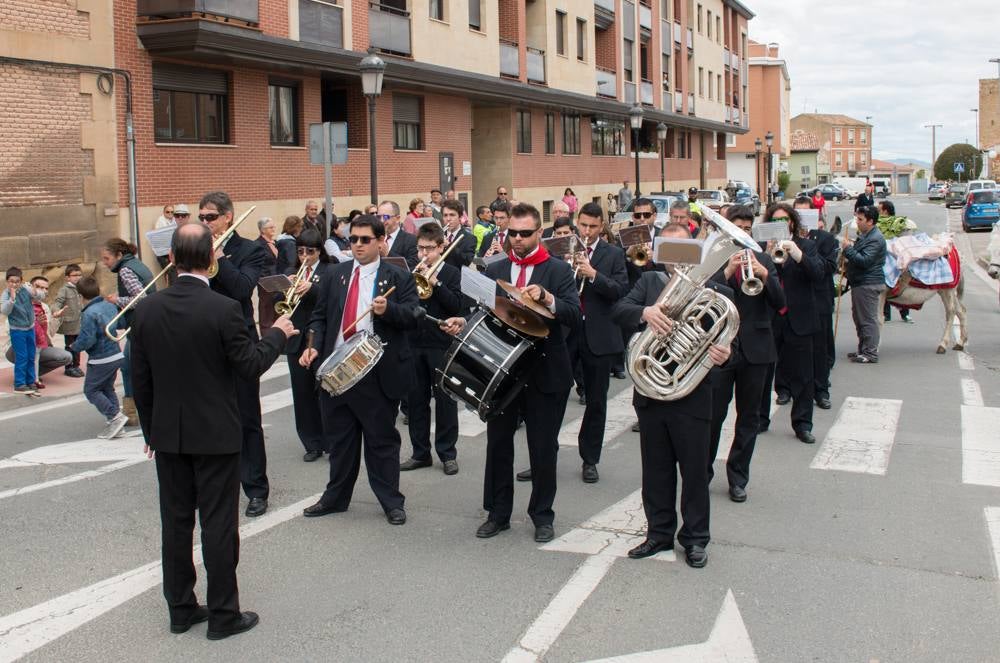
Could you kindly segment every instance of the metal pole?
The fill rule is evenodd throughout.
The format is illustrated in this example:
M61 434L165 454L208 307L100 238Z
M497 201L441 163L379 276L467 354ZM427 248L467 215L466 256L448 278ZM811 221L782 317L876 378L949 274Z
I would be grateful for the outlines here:
M375 96L369 96L369 140L370 162L370 190L371 194L370 199L371 204L377 204L378 197L377 186L376 157L375 117Z
M761 154L759 150L755 150L755 169L756 187L759 200L762 199L760 183L761 183L760 170L759 158Z
M640 173L639 154L638 150L639 146L639 129L633 129L633 147L635 158L635 177L636 181L635 188L635 198L639 198L641 196L640 187Z
M767 191L768 195L767 197L769 206L773 201L772 172L772 151L769 145L767 155Z
M323 133L323 148L324 170L325 194L325 232L324 241L330 237L333 205L333 194L332 173L331 126L329 122L322 123Z
M934 173L934 168L936 161L936 128L944 126L940 124L929 124L924 126L924 128L932 128L932 161L931 168L932 182L936 180L936 177Z
M664 159L665 145L665 141L661 139L660 143L661 171L661 192L666 192L665 181L665 164Z

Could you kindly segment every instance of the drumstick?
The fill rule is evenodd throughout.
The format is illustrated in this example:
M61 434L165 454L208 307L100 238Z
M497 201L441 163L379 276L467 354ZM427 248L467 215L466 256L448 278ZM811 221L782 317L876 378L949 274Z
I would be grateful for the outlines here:
M373 306L369 306L359 317L346 328L342 332L345 336L350 331L354 329L358 323L368 315L373 310ZM396 288L396 286L392 286L390 289L380 296L387 298Z
M309 351L309 350L313 349L313 344L315 331L313 329L309 329L306 336L306 344L304 353Z

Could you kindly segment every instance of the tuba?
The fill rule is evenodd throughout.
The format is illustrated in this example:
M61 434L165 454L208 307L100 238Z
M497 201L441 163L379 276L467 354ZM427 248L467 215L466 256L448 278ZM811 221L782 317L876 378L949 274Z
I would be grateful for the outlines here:
M739 327L739 314L731 300L704 286L708 280L727 263L733 254L744 249L761 250L756 242L745 232L705 205L697 202L705 221L715 229L707 240L705 254L700 264L677 268L655 302L673 322L673 330L663 338L648 328L633 337L628 346L626 367L637 391L646 397L667 401L678 400L690 394L702 381L712 367L707 348L715 344L728 345L737 334Z

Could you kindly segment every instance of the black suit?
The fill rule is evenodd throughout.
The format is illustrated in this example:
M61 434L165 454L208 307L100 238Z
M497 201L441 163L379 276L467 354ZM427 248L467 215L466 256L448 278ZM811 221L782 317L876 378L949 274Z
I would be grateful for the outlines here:
M830 374L834 364L835 354L833 327L833 318L835 303L835 293L834 276L837 272L840 246L837 237L827 231L816 229L809 232L809 237L816 242L818 255L823 265L823 279L817 283L816 293L818 314L820 318L820 329L814 337L814 365L815 399L829 398Z
M330 458L330 480L320 502L326 506L345 510L349 506L359 470L363 439L365 461L370 484L385 512L404 506L404 498L399 489L399 455L401 439L395 425L399 401L407 395L412 385L413 367L412 355L406 331L417 326L413 311L419 302L411 273L381 260L375 278L375 293L383 293L395 286L384 315L372 317L373 330L384 344L384 354L374 368L359 382L344 394L332 398L325 390L320 392L320 405ZM328 279L314 308L308 327L315 332L314 345L319 351L318 363L333 353L342 324L345 304L356 262L352 261L331 266L328 271Z
M475 255L476 243L476 237L467 229L462 226L452 241L458 241L458 237L462 237L461 242L446 258L446 263L455 267L460 271L462 267L470 265ZM447 238L450 232L445 228L446 248L448 247Z
M713 372L713 414L708 463L709 482L714 476L714 461L719 447L722 427L735 391L736 411L735 431L726 466L729 485L745 488L749 479L749 466L755 446L759 423L759 408L769 367L776 361L777 355L772 329L772 320L776 312L785 306L785 296L775 266L766 253L755 253L756 258L768 271L763 292L756 296L748 296L742 292L742 273L738 272L727 281L734 293L734 300L740 315L739 342L737 351L727 365Z
M586 407L578 437L579 452L583 463L593 465L599 464L605 430L609 378L614 358L625 350L621 330L611 319L611 308L628 291L628 281L623 250L599 240L590 257L590 263L597 272L593 282L585 281L581 295L582 325L570 333L570 348L582 368Z
M578 326L581 316L579 299L572 269L563 259L550 258L532 268L527 284L537 284L552 294L555 300L555 319L546 319L550 335L538 342L542 357L529 370L526 384L520 395L487 425L487 452L484 488L484 509L489 512L489 519L501 524L509 521L513 507L514 485L513 481L514 437L520 416L523 411L532 478L532 490L527 512L536 526L551 525L554 520L553 504L556 492L556 469L558 450L558 434L562 423L569 391L573 383L571 363L561 326L572 329ZM489 265L485 273L489 278L516 283L509 257Z
M267 249L257 243L234 234L222 250L226 257L218 260L219 272L211 282L213 290L240 303L245 321L253 339L257 340L257 334L251 297L259 278L265 273L271 254ZM261 418L259 377L251 380L237 379L237 390L243 433L243 447L241 457L241 483L247 497L267 499L269 492L269 484L266 472L266 455Z
M694 390L682 399L671 401L656 400L635 392L633 402L639 419L642 466L642 499L648 525L647 538L662 543L672 542L676 531L678 542L686 548L695 545L704 546L710 541L709 520L708 464L713 392L710 377L706 377ZM622 327L635 328L642 324L641 316L645 307L654 304L668 282L668 274L650 271L644 274L633 289L614 307L611 318ZM681 511L684 525L677 532L676 494L678 465L682 476ZM732 299L732 292L728 287L709 283L709 287Z
M396 235L388 252L388 256L400 257L404 258L411 271L419 262L417 255L417 241L415 235L408 233L400 227Z
M297 253L296 238L286 236L276 240L275 245L278 250L278 254L276 258L275 273L290 275L295 274L295 268L294 266L297 262Z
M440 461L454 460L457 454L455 448L459 433L457 403L439 388L437 370L442 367L445 353L453 339L428 320L423 320L409 335L414 357L414 384L407 398L410 440L413 448L412 458L419 460L431 460L430 427L430 402L432 394L435 402L435 449ZM461 278L459 270L445 263L441 267L431 297L420 302L430 316L442 320L459 315L462 307Z
M277 358L285 339L279 330L269 330L259 342L246 325L239 304L210 290L201 280L191 276L180 276L174 286L149 295L137 305L131 336L131 363L134 397L145 441L155 450L160 499L164 591L172 623L186 623L199 605L194 593L196 575L191 552L196 509L202 526L203 557L209 580L207 601L210 630L228 630L241 619L236 574L239 547L238 520L240 457L243 440L237 396L237 381L255 381Z

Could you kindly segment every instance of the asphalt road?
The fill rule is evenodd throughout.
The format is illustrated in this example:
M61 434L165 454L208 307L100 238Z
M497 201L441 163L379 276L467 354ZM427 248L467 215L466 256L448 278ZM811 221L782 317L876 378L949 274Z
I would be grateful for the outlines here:
M880 364L862 367L842 359L856 342L848 308L841 312L831 411L815 411L816 445L803 445L792 436L786 407L777 409L771 430L759 439L746 504L729 502L720 462L712 489L712 540L707 568L694 571L672 555L635 562L621 555L644 527L637 495L641 470L625 382L612 380L612 419L598 485L582 484L577 449L561 448L555 541L542 549L532 541L525 484L517 484L513 529L489 541L478 540L485 438L479 427L465 425L459 445L460 474L446 478L439 467L402 474L409 521L404 527L388 526L362 477L349 512L306 521L299 513L324 486L327 465L302 463L287 401L287 376L279 369L263 383L272 509L262 520L245 520L239 572L243 608L260 612L261 624L252 632L220 642L208 642L202 624L183 635L169 635L159 579L159 521L153 465L140 459L137 437L100 447L91 439L101 426L90 405L78 402L0 412L0 661L164 661L217 660L347 661L583 661L612 657L636 661L1000 661L1000 448L995 431L1000 427L1000 317L996 286L966 262L965 292L970 338L966 353L933 353L946 322L938 299L913 315L914 325L892 321L884 328ZM896 207L930 233L946 229L946 211L916 198L899 198ZM571 440L581 409L572 399L565 421L566 438ZM852 204L838 203L830 210L849 218ZM522 442L517 460L527 463Z

